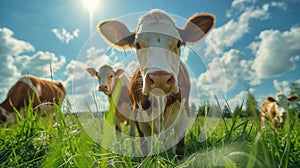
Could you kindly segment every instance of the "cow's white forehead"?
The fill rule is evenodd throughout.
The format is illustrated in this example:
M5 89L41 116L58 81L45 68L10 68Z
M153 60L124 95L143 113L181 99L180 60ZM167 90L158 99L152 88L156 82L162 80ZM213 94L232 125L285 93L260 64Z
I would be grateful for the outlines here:
M161 11L157 10L154 10L143 16L139 19L138 28L136 33L138 34L148 32L164 34L178 39L181 39L180 34L172 18L166 14Z
M107 65L104 65L100 67L98 73L100 76L103 75L108 75L113 72L113 70L111 66Z
M278 94L275 96L275 100L278 101L283 100L283 99L287 100L286 96L282 94Z
M275 99L277 102L281 107L285 107L287 105L288 101L287 97L283 94L277 94L275 97Z

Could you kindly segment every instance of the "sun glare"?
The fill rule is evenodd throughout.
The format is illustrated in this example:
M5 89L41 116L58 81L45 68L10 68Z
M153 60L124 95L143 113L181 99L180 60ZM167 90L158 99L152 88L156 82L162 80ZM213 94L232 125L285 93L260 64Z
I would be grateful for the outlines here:
M83 2L82 0L83 4L87 10L91 13L93 13L97 6L98 6L99 0L83 0Z

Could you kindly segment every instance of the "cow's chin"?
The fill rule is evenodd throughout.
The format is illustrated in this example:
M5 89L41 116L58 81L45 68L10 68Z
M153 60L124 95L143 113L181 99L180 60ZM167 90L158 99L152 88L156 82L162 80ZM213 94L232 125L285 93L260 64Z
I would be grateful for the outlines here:
M165 93L162 89L158 88L155 88L151 90L149 94L150 94L154 96L166 96L170 94L171 93Z

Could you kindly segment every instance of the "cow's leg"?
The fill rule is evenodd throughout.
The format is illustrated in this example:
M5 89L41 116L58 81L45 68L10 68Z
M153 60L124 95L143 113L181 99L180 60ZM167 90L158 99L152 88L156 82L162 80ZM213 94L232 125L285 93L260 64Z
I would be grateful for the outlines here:
M182 159L184 155L185 147L185 140L184 142L185 138L184 136L177 144L176 147L176 151L175 152L177 156L178 159Z
M144 123L136 123L137 128L140 138L140 145L143 155L144 156L148 156L149 152L149 143L147 139L146 140L145 135L141 129L142 126L143 128L143 124L146 124Z
M261 118L261 129L265 129L265 125L266 117L263 111L260 112Z
M181 107L179 115L179 120L175 121L177 122L177 125L175 127L175 135L174 139L177 143L175 152L178 158L178 159L182 159L184 155L185 147L185 143L184 138L185 140L185 134L188 124L189 120L189 116L190 110L187 102L182 102L186 104L185 105L184 107Z
M115 117L115 125L116 137L119 138L120 138L122 131L121 124L120 126L120 121L116 115Z
M135 131L136 125L135 121L129 120L129 128L130 126L129 131L129 136L133 136L134 138L135 134Z

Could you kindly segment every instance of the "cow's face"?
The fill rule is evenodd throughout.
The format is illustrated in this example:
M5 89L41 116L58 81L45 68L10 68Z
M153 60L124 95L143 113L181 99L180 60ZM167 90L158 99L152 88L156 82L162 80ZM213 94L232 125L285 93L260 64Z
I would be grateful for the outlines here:
M98 79L99 86L99 90L107 95L111 95L113 91L115 85L118 79L124 72L124 70L120 69L119 69L116 71L115 71L108 65L104 65L100 67L98 72L93 68L87 68L87 72L93 77L97 77Z
M178 92L178 76L180 61L180 47L187 42L197 42L211 29L214 23L214 17L211 15L201 14L191 17L182 29L176 27L172 18L161 11L157 10L153 10L140 18L136 31L130 32L125 24L117 20L108 20L99 23L98 28L101 35L109 42L113 43L115 47L120 48L133 47L136 49L137 57L143 80L143 86L142 90L144 94L165 95Z
M288 98L283 94L277 94L274 99L269 97L268 101L272 101L273 104L274 102L274 107L275 115L273 119L274 123L274 125L278 128L283 126L286 117L286 113L288 108L289 102L291 102L297 100L299 97L295 95L293 95Z

